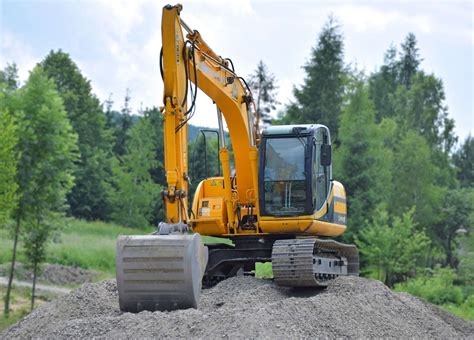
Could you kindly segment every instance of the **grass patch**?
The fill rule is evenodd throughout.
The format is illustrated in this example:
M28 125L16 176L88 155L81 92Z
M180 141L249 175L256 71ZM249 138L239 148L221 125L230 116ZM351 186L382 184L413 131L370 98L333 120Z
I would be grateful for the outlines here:
M19 321L22 318L30 313L31 290L30 288L13 286L12 293L11 291L10 310L9 316L7 319L4 314L0 316L0 332ZM36 296L35 303L35 308L40 306L47 301L49 301L53 296L50 294L43 294L37 291L35 295ZM2 304L2 312L5 299L6 289L4 286L0 286L0 293Z
M115 246L117 235L147 234L153 231L153 228L133 229L109 223L85 221L68 218L63 220L63 225L61 229L48 245L46 262L79 267L106 273L106 276L113 276L115 269ZM12 241L11 236L8 231L4 229L0 231L0 263L6 263L10 261L12 249ZM18 262L26 262L21 247L18 256Z
M273 278L272 266L271 262L262 263L258 263L257 261L255 268L255 276L261 278L270 279L268 278Z
M455 304L450 304L448 305L444 305L440 306L442 309L448 312L466 320L469 320L474 321L474 308L464 308L463 306L453 305Z

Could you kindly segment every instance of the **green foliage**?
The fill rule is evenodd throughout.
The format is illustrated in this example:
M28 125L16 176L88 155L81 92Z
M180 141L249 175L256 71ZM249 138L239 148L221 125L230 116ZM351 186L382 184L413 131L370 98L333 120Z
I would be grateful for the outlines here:
M444 201L441 208L440 222L434 225L432 229L435 235L437 242L444 248L446 255L446 260L445 264L455 268L457 265L453 251L453 246L459 247L456 236L459 229L469 227L474 225L474 188L465 189L457 189L449 190L444 197Z
M431 152L429 146L423 137L413 131L408 131L398 142L395 152L393 170L393 188L390 207L390 213L397 214L415 206L416 208L414 217L416 222L423 227L431 226L436 220L436 211L440 207L442 196L444 190L436 185L436 179L435 174L437 170L431 159Z
M440 305L448 303L461 304L463 301L463 294L461 288L453 284L454 280L456 277L454 270L447 268L442 268L438 267L430 274L420 275L405 282L395 285L395 289L398 291L405 291L411 294L422 298L434 304ZM466 303L468 304L472 303L472 298Z
M457 151L453 154L453 162L457 169L457 176L460 183L462 187L474 187L474 139L470 134L464 141Z
M254 72L249 78L249 84L256 102L256 109L259 115L260 121L263 124L269 124L271 121L271 117L270 113L275 110L278 103L276 96L276 92L277 88L275 76L269 73L266 65L261 60L257 66L256 70Z
M447 108L444 103L445 99L444 87L442 81L433 75L427 75L422 71L418 71L413 77L410 88L399 86L394 96L394 107L401 125L405 129L412 129L425 138L430 147L440 147L447 152L451 150L457 139L453 136L454 125L452 119L448 118Z
M348 198L348 209L350 217L348 221L349 229L347 236L352 236L358 233L363 227L366 221L373 213L374 208L383 201L384 197L389 190L391 180L390 175L391 153L383 147L384 142L381 132L375 122L373 106L369 99L367 88L362 82L358 81L354 84L354 88L347 99L348 104L344 108L341 116L340 131L340 145L335 154L335 177L343 183L346 189Z
M10 294L19 235L22 231L28 240L36 239L33 248L37 250L28 252L29 260L34 263L34 268L44 257L44 248L48 233L43 231L48 228L44 223L47 214L51 211L61 211L65 206L65 197L73 185L72 171L77 149L77 137L74 133L64 110L63 102L56 90L55 84L46 77L41 66L37 66L31 72L26 84L20 89L11 93L6 105L15 116L18 126L18 142L16 146L19 154L18 164L18 172L16 178L18 190L18 202L14 212L16 222L13 234L14 238L11 269L5 301L5 316L9 313ZM20 229L22 222L26 222L25 230ZM42 236L28 237L28 236L42 234Z
M4 70L0 70L0 83L2 83L5 85L6 89L12 91L16 90L19 86L19 82L18 69L16 63L10 64L8 62Z
M309 62L304 67L306 75L302 86L294 89L294 94L296 101L288 106L285 113L280 118L278 123L290 124L307 123L316 123L323 124L329 127L333 141L338 141L339 119L343 102L344 86L346 75L344 64L343 46L344 46L342 33L340 31L340 27L334 18L330 17L319 36L317 46L312 50Z
M365 228L361 230L359 236L356 237L356 243L361 253L364 257L376 271L378 278L390 286L398 279L405 277L413 273L422 261L426 258L430 240L423 231L417 231L416 226L413 220L413 210L406 212L401 217L394 217L391 221L386 210L381 207L376 213L371 223Z
M131 114L132 111L130 107L130 103L131 97L128 89L127 89L123 107L122 106L121 114L117 116L116 120L112 126L115 139L115 142L113 150L115 155L121 156L125 154L127 150L126 149L128 142L130 131L134 123ZM110 113L105 112L109 121Z
M460 305L452 304L446 304L441 306L441 308L457 316L467 320L474 320L474 307L473 303L474 299L474 295L469 296L464 303Z
M419 55L419 50L417 46L417 42L416 38L414 34L410 32L405 39L405 40L401 45L400 60L398 64L399 66L399 70L398 74L399 78L399 82L406 87L410 87L413 76L417 73L419 66L422 60Z
M397 53L396 47L392 45L386 52L384 58L384 65L382 65L378 71L371 75L368 82L369 84L369 91L370 99L373 101L376 112L376 121L379 122L384 118L392 118L395 114L392 102L393 95L398 85L398 63L396 59Z
M23 113L19 118L19 140L18 147L20 152L18 180L20 199L17 215L21 218L43 219L45 212L50 210L59 211L64 207L65 196L72 187L75 179L72 174L73 162L76 158L77 144L77 135L73 132L65 111L61 98L56 91L54 83L46 78L41 67L37 66L30 74L30 76L24 87L19 90L18 111Z
M52 224L50 224L48 220L39 220L33 221L27 221L23 229L23 243L24 253L26 260L26 268L34 270L34 274L36 274L38 267L46 258L47 243L54 229Z
M5 111L0 111L0 228L10 216L12 212L16 207L18 197L17 194L17 190L18 186L16 182L18 156L17 147L18 140L17 131L17 127L13 116ZM0 91L0 101L2 94Z
M133 126L130 132L129 142L126 148L126 154L113 164L114 184L115 190L112 200L114 208L112 215L113 220L125 226L134 227L141 227L149 225L152 220L155 205L158 200L162 187L153 181L151 171L156 167L155 156L156 145L153 135L154 133L150 118L143 118Z
M105 128L105 116L98 98L92 92L90 81L86 79L67 53L59 51L51 51L41 63L47 76L54 81L63 100L65 108L74 130L78 136L78 143L80 158L74 174L76 181L74 188L68 196L68 201L72 215L89 219L106 219L110 211L110 205L108 201L108 194L110 174L111 140L110 134Z

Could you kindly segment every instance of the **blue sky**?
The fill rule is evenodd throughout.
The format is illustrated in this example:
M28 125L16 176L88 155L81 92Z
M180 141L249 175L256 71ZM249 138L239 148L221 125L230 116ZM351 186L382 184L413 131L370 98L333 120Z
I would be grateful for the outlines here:
M473 1L467 1L226 1L182 1L183 7L182 17L193 29L198 29L215 51L224 56L232 58L238 72L243 76L250 74L261 58L278 79L280 103L286 103L292 99L292 87L301 84L304 74L301 66L305 63L323 25L331 12L340 22L345 39L345 60L369 74L382 64L384 51L392 44L399 45L409 31L416 34L423 59L422 68L443 79L450 115L456 120L456 133L463 138L474 131L474 58ZM117 108L121 107L126 88L130 88L133 108L160 105L162 88L158 65L159 48L161 44L160 29L161 9L166 1L119 0L0 0L0 67L13 60L18 64L22 80L26 79L29 70L51 50L60 48L69 53L92 83L94 91L100 99L106 100L111 92ZM213 104L201 93L198 97L198 111L192 123L198 125L217 126Z

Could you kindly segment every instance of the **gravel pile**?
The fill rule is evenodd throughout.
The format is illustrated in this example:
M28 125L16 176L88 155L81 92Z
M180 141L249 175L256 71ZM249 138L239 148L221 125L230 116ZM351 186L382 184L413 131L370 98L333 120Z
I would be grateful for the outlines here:
M450 315L433 306L407 294L394 293L380 282L356 277L339 277L325 290L296 290L278 287L272 281L256 279L251 277L236 277L222 282L213 288L202 293L200 310L191 309L168 312L144 312L137 314L121 313L118 307L118 299L115 281L110 280L84 286L40 308L0 335L3 339L37 337L60 338L76 337L136 338L147 337L168 337L177 338L199 337L262 338L340 337L455 338L474 338L474 323L470 323Z

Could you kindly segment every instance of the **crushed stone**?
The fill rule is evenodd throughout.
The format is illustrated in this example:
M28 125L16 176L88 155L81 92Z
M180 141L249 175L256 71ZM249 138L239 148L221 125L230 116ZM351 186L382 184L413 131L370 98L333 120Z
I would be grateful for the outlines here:
M187 338L191 337L206 338L385 338L474 338L474 323L465 321L441 310L437 307L405 293L395 293L378 281L356 277L339 277L332 282L327 289L295 289L279 287L270 280L239 276L224 281L211 289L202 291L200 309L191 309L168 312L142 312L137 314L123 313L119 310L117 288L114 279L92 284L86 284L70 293L39 308L0 334L0 339L25 338L133 338L152 337Z

